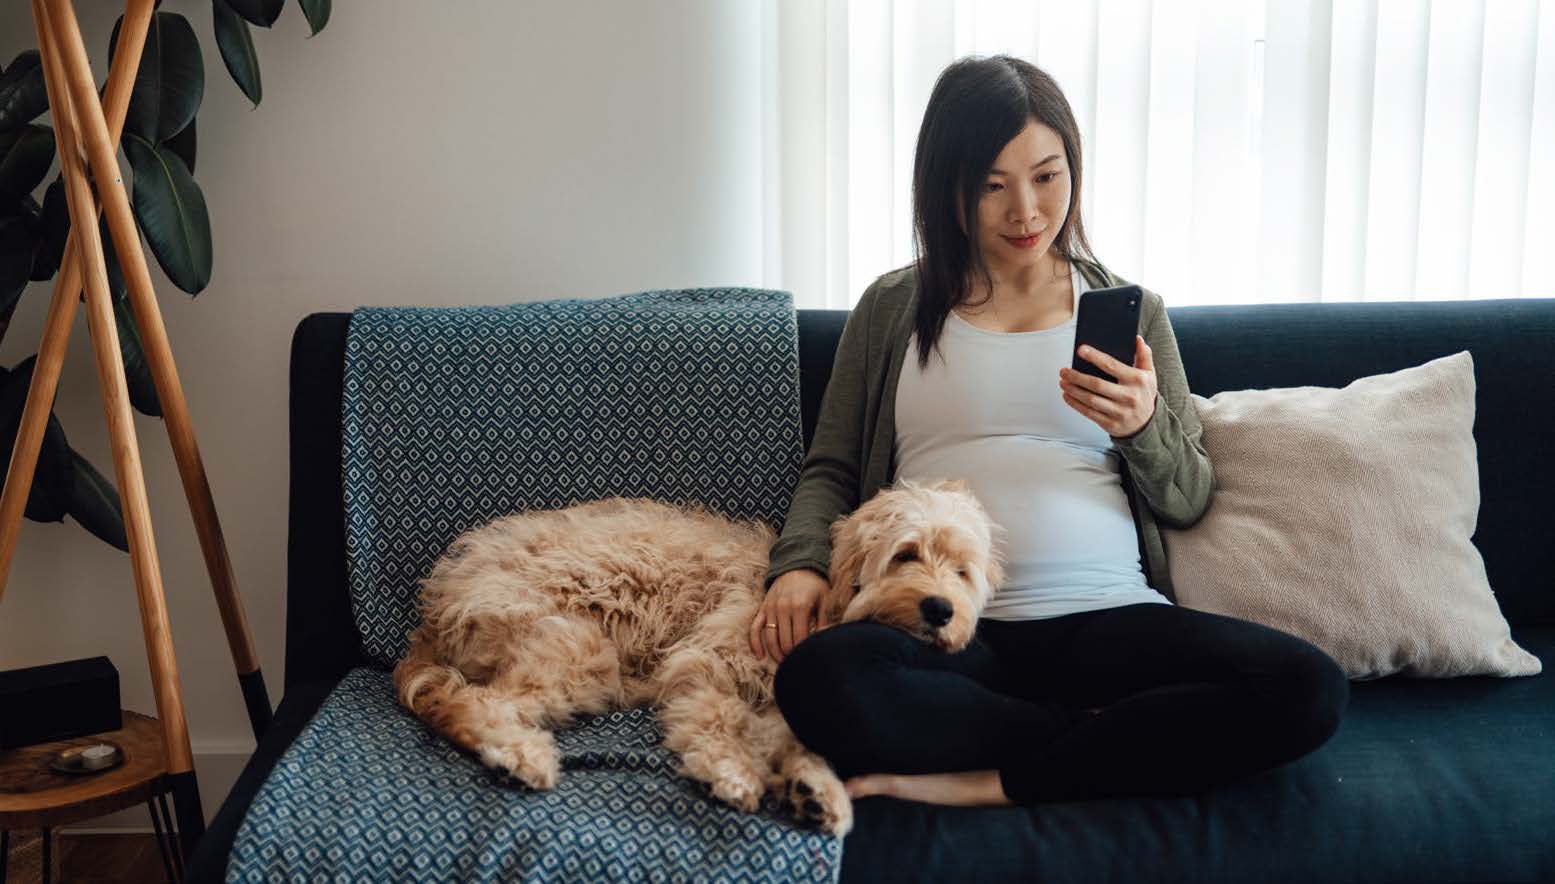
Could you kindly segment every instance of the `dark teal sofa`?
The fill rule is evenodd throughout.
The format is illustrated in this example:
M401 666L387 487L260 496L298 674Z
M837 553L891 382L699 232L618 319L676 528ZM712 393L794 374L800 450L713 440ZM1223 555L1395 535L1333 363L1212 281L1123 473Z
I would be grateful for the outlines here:
M1555 589L1555 298L1520 300L1261 305L1169 309L1191 388L1202 396L1229 389L1306 385L1342 386L1360 376L1396 370L1465 349L1473 354L1478 384L1476 427L1482 497L1476 542L1515 640L1545 663L1546 673L1533 677L1357 681L1338 733L1314 754L1231 787L1182 798L1084 801L1031 807L948 808L875 797L858 802L855 829L845 842L843 882L866 881L1525 881L1555 879ZM361 661L347 597L340 461L341 378L349 313L305 317L295 332L291 368L291 473L285 686L275 720L199 845L188 872L194 881L221 881L233 836L261 782L343 674ZM799 316L804 434L809 440L846 312L802 310ZM1155 752L1153 734L1140 733L1137 751ZM1387 457L1387 439L1378 439L1378 457Z

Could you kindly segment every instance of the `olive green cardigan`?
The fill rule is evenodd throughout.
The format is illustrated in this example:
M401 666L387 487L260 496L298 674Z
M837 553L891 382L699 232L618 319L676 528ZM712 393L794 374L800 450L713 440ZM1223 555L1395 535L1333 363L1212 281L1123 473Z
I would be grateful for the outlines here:
M917 276L913 264L882 275L867 288L845 323L810 448L805 456L781 534L772 546L764 589L785 572L806 566L828 575L831 555L830 525L895 480L895 402L897 383L913 330L917 299ZM1146 581L1175 602L1158 520L1177 528L1194 524L1209 506L1214 483L1212 465L1200 441L1201 429L1162 298L1148 289L1143 289L1140 330L1152 352L1158 390L1154 413L1148 423L1131 437L1111 438L1128 467L1120 473L1135 522ZM1075 263L1093 289L1129 284L1100 265L1077 259Z

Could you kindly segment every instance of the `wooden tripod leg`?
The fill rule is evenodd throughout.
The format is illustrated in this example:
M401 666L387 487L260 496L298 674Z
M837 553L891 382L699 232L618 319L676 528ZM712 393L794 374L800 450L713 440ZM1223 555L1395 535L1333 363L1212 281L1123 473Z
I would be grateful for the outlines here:
M144 634L171 782L187 855L205 830L200 803L145 486L135 434L91 187L77 155L79 123L94 109L102 140L108 136L89 67L64 63L61 34L73 32L75 47L80 50L80 33L55 16L62 4L31 0L66 186L67 202L85 278L87 315L111 439ZM96 164L103 194L119 194L118 205L106 200L110 226L121 226L125 218L114 219L120 209L127 216L121 179L111 154L107 164ZM126 245L125 252L139 253L138 235ZM75 25L73 11L66 5L70 25Z
M73 230L67 236L35 367L0 502L0 599L4 593L51 406L54 400L68 341L76 314L77 297L82 291L82 272L76 235ZM107 83L104 102L111 135L116 141L122 131L133 84L143 51L155 0L136 0L128 7Z
M239 595L229 556L155 294L149 270L115 156L117 140L111 138L94 90L91 68L70 0L46 0L57 48L64 69L87 158L99 184L99 193L112 239L127 285L129 302L139 327L172 447L228 639L256 738L267 728L271 713L252 636Z

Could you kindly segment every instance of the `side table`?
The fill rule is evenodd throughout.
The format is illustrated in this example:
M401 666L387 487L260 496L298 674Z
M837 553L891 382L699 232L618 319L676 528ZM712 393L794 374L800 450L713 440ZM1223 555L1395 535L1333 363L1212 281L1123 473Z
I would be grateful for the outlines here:
M114 812L143 802L147 803L170 882L182 878L182 859L177 847L177 837L165 798L170 791L161 724L157 719L124 709L122 729L97 734L0 751L0 884L5 882L10 829L42 829L43 884L49 883L51 829ZM95 773L67 773L54 770L49 764L64 749L106 742L118 746L124 758L116 767Z

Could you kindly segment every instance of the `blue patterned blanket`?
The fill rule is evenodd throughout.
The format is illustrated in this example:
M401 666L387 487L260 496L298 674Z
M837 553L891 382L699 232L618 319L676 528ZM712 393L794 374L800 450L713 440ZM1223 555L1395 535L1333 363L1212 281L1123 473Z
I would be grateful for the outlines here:
M415 585L457 534L500 515L620 495L700 504L737 518L759 518L780 529L802 458L796 314L787 291L730 288L653 291L592 300L570 299L495 307L357 309L348 330L342 419L348 581L354 616L367 659L387 669L403 654L416 619ZM699 783L677 775L647 706L586 719L556 736L563 753L563 782L549 793L501 783L477 761L441 739L396 704L389 673L366 667L349 673L262 785L236 836L227 876L230 881L313 880L834 881L840 871L842 841L794 821L769 795L754 815L723 805Z
M734 518L760 518L780 530L803 457L796 317L789 292L743 288L652 291L599 299L567 299L503 306L455 308L359 308L352 315L346 346L343 404L343 459L348 575L352 606L366 656L387 667L403 656L415 619L415 584L457 535L492 518L525 509L552 508L614 496L643 496L678 503L696 501Z
M389 672L360 667L347 675L279 761L256 796L233 844L227 882L379 881L386 882L506 881L547 882L643 881L836 882L841 863L841 841L788 823L770 795L755 815L719 803L697 782L675 775L673 754L662 747L658 730L646 707L596 716L581 716L574 727L556 732L564 774L556 789L544 792L500 785L480 764L434 734L396 704Z

